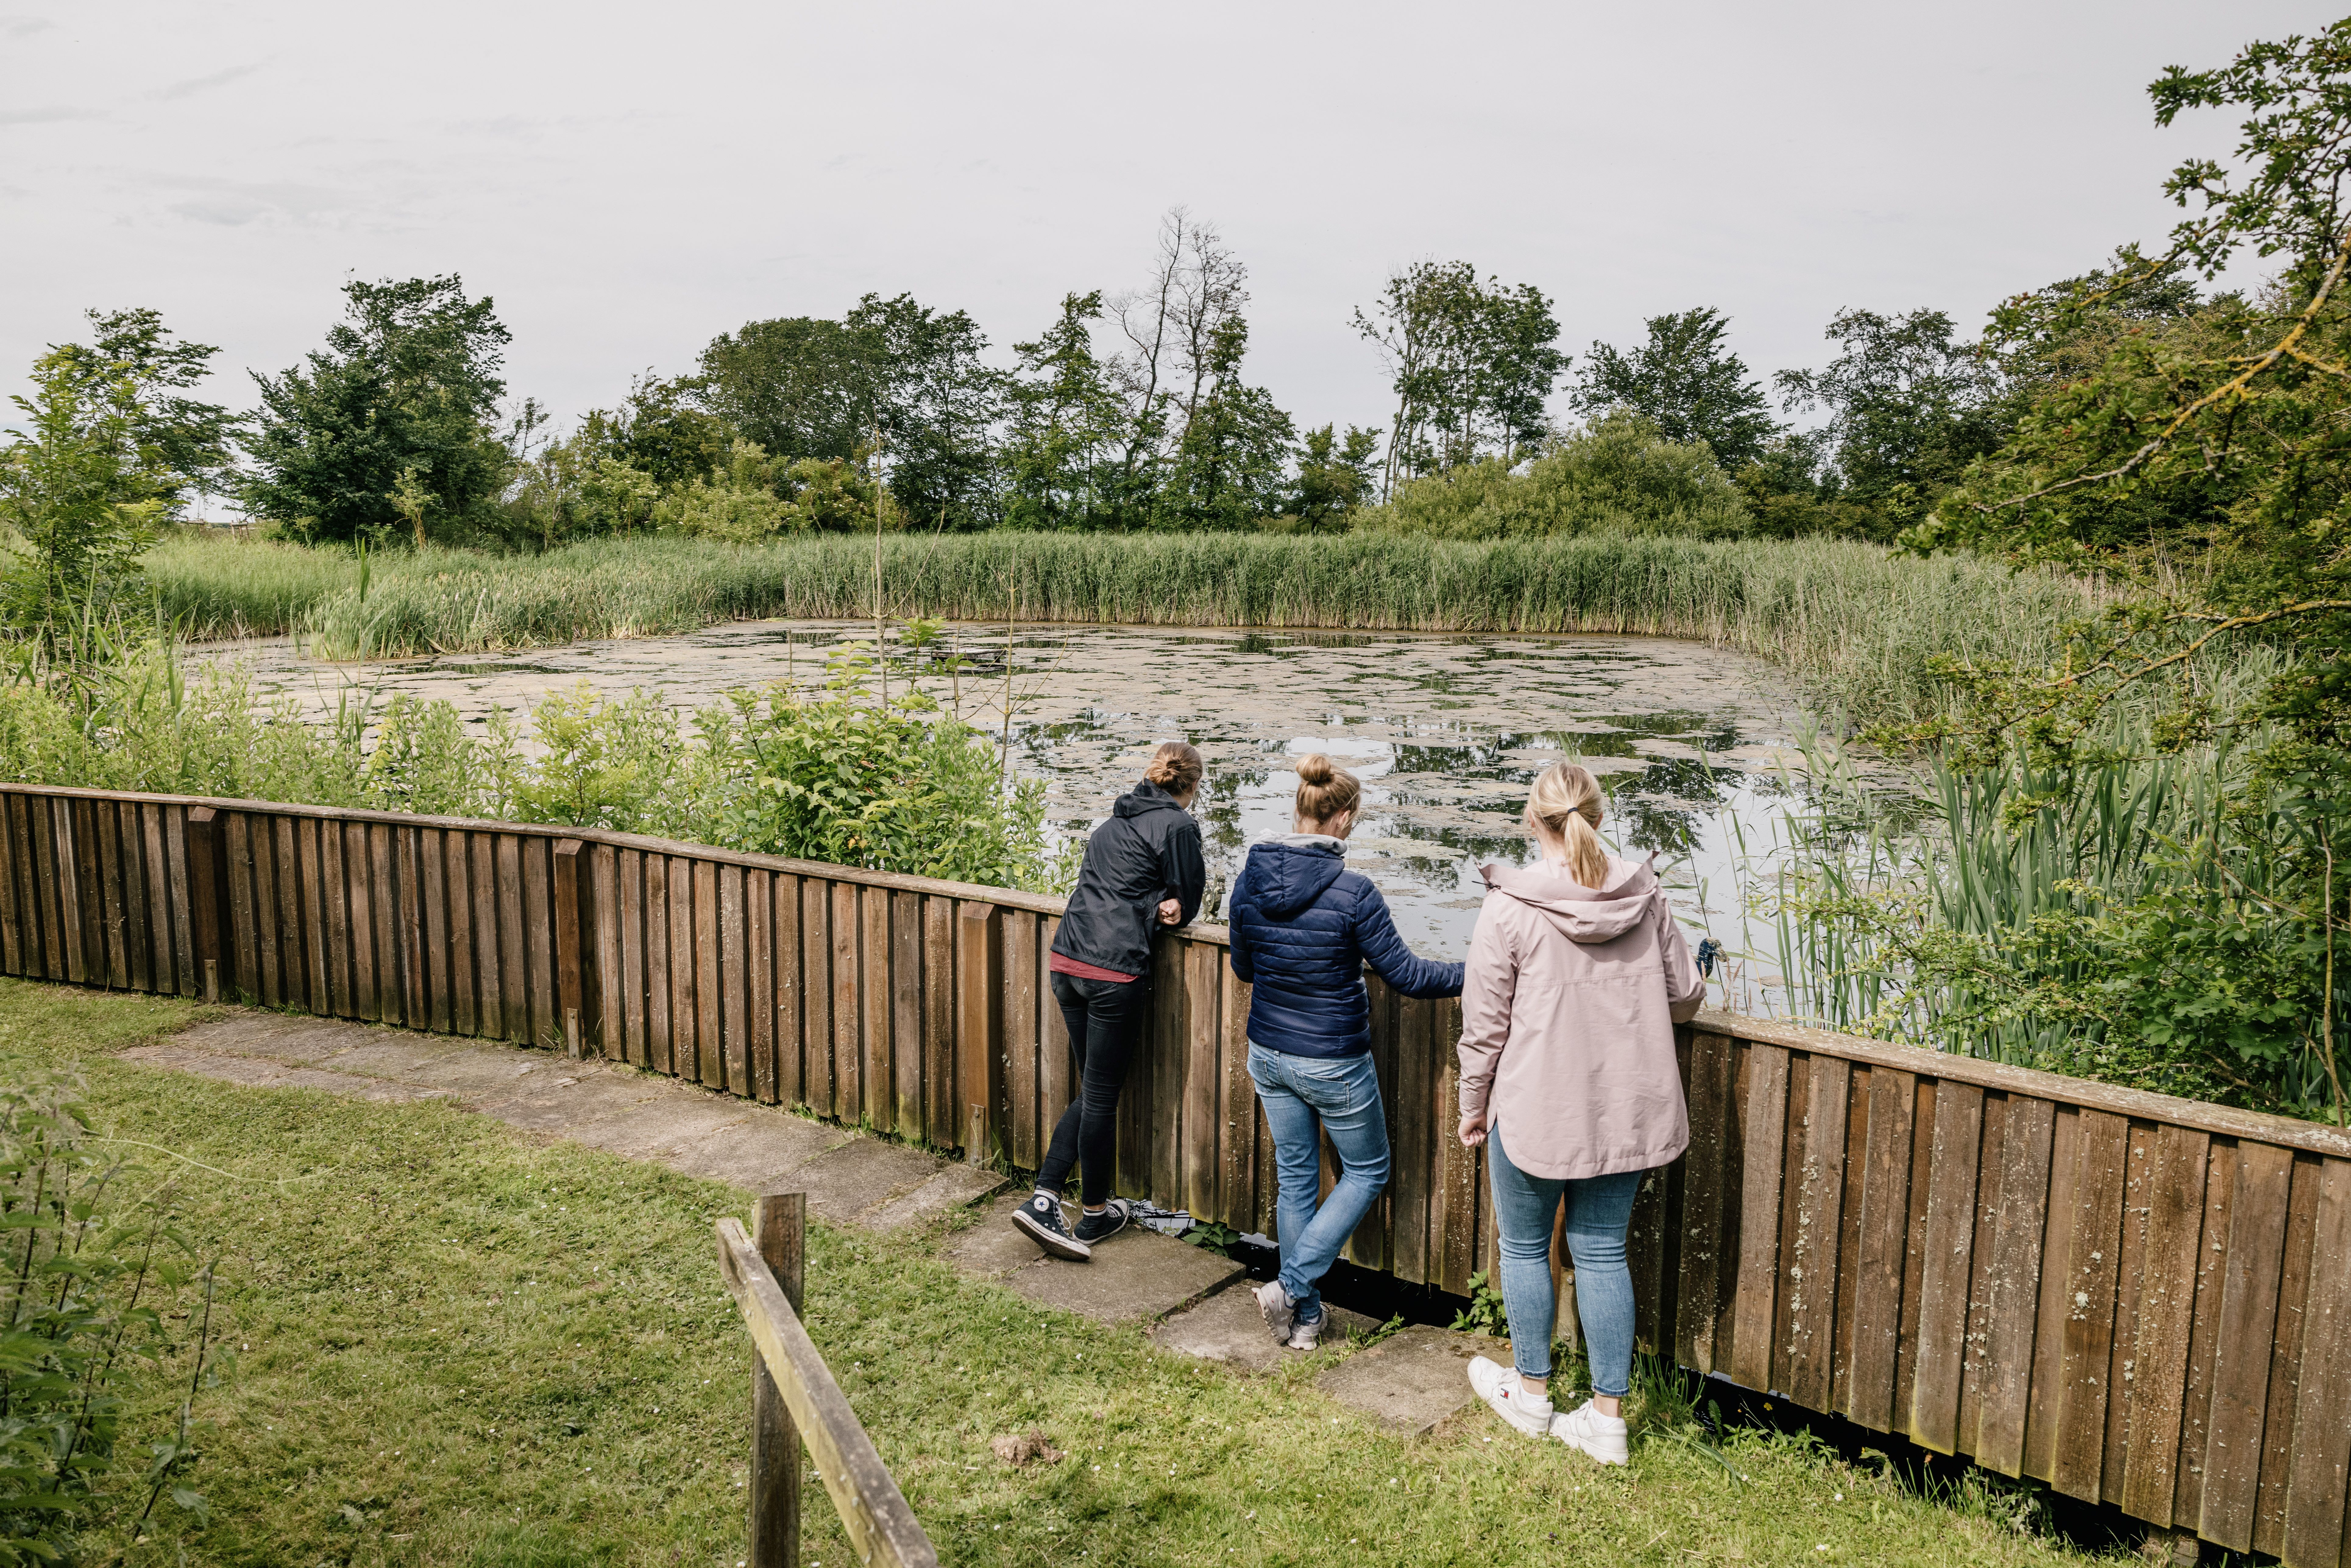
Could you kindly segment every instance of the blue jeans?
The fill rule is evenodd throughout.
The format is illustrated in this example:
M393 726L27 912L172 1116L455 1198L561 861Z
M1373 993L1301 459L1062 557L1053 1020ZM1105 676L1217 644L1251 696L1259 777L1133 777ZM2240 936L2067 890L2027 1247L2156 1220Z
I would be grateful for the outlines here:
M1548 1377L1551 1373L1551 1328L1556 1306L1550 1260L1553 1218L1565 1200L1564 1234L1574 1270L1575 1296L1594 1394L1620 1397L1628 1392L1635 1325L1635 1301L1625 1245L1633 1203L1646 1172L1626 1172L1583 1179L1549 1179L1528 1176L1510 1165L1498 1127L1485 1143L1500 1247L1500 1285L1510 1324L1515 1367L1523 1377Z
M1271 1051L1251 1041L1247 1069L1257 1086L1274 1147L1279 1180L1278 1227L1281 1265L1279 1279L1304 1320L1313 1320L1323 1311L1317 1286L1389 1179L1390 1154L1382 1095L1370 1053L1341 1058L1315 1058ZM1342 1165L1342 1176L1326 1199L1321 1199L1321 1134L1327 1131Z

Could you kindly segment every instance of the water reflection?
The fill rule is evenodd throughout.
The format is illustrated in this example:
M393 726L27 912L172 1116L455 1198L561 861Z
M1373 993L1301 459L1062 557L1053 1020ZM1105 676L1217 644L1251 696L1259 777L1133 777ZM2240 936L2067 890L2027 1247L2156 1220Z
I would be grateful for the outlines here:
M1384 888L1405 938L1431 955L1459 956L1481 898L1477 865L1528 856L1517 819L1529 780L1553 759L1579 757L1603 777L1611 799L1604 835L1628 853L1657 852L1680 914L1738 946L1728 906L1740 839L1765 843L1793 788L1783 771L1803 716L1784 682L1756 660L1698 644L1633 637L1495 637L1093 627L962 627L923 660L902 658L893 682L914 679L990 733L1002 733L1008 674L1012 765L1045 781L1055 831L1077 835L1102 820L1160 740L1182 736L1204 751L1208 779L1199 805L1216 910L1250 842L1288 828L1296 756L1323 749L1364 778L1367 800L1348 860ZM759 622L685 635L352 666L318 665L283 640L224 650L252 660L258 684L326 712L354 685L449 698L475 723L495 707L515 714L583 680L607 692L652 687L682 709L704 705L731 687L817 684L827 647L872 635L870 624Z

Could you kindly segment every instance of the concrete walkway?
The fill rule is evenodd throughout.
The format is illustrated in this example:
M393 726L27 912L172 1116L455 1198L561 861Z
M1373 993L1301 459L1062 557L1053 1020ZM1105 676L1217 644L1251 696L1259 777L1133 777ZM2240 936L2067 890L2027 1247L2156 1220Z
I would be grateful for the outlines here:
M998 1194L1006 1180L994 1172L611 1062L570 1061L543 1051L340 1021L237 1009L159 1042L125 1051L124 1059L254 1086L313 1088L381 1103L441 1098L525 1131L581 1144L755 1192L805 1190L810 1214L830 1223L883 1230L947 1214ZM942 1255L962 1272L1002 1285L1039 1303L1108 1323L1141 1322L1162 1347L1258 1375L1297 1354L1272 1343L1238 1263L1146 1229L1132 1228L1098 1246L1085 1265L1049 1259L1008 1219L1025 1193L998 1195L970 1226L949 1237ZM1506 1344L1416 1326L1360 1349L1351 1343L1379 1326L1360 1314L1336 1310L1317 1383L1335 1400L1405 1432L1424 1433L1473 1403L1463 1369L1471 1354L1508 1360Z

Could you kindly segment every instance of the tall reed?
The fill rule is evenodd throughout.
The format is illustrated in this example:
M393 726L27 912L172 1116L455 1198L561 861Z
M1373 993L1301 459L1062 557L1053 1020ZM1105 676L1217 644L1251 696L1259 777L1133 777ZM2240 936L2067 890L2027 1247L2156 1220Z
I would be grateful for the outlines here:
M888 538L883 562L888 612L967 620L1487 632L1625 632L1694 638L1757 654L1786 667L1821 706L1861 724L1934 716L1947 698L1930 657L2046 663L2064 621L2095 606L2095 590L2073 580L1970 559L1919 560L1855 541L1726 541L1617 536L1473 543L1361 534L1332 538L1222 534L1125 536L998 534ZM148 569L167 610L196 637L305 632L318 654L333 659L498 649L676 632L737 618L857 618L873 613L872 541L823 536L753 548L657 537L593 541L528 557L436 550L378 556L364 591L350 559L273 545L175 541L151 555Z

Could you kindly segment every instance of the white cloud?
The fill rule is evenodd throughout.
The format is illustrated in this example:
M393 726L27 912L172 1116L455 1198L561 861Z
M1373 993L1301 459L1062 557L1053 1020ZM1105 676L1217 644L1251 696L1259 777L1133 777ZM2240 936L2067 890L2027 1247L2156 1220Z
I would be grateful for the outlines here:
M173 101L219 87L251 75L263 68L261 62L253 62L222 69L204 76L177 81L149 92L144 97L156 101Z

